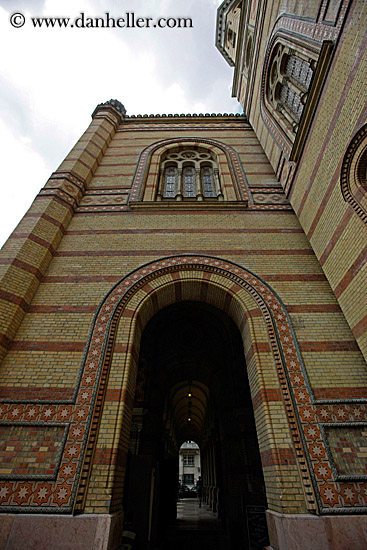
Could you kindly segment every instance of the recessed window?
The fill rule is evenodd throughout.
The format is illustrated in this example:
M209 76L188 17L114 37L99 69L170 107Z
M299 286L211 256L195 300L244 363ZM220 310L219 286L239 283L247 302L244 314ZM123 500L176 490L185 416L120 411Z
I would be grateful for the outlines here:
M214 172L212 167L210 166L203 166L201 169L201 178L203 190L203 193L204 197L215 197L216 189L215 190L215 185Z
M183 148L176 148L167 152L162 156L160 172L160 182L157 195L157 200L183 200L192 201L210 199L219 200L223 200L221 185L216 157L213 152L201 147L197 149Z
M227 35L227 41L234 49L236 42L236 33L230 28L228 28Z
M197 193L196 190L196 174L194 166L185 166L183 169L183 196L186 198L196 198Z
M189 466L194 466L194 455L183 455L183 464Z
M184 474L183 477L183 484L186 485L194 485L194 474Z
M164 196L167 198L173 198L176 196L177 192L178 172L177 167L173 166L167 166L165 170L165 174L164 176L165 180L164 191Z
M284 130L296 133L300 122L313 76L313 60L304 54L293 50L289 47L282 43L277 43L274 47L271 57L271 61L269 66L266 91L267 99L275 111L275 116Z
M249 33L248 35L246 47L245 60L245 65L247 69L249 68L250 64L252 50L253 36L253 35Z

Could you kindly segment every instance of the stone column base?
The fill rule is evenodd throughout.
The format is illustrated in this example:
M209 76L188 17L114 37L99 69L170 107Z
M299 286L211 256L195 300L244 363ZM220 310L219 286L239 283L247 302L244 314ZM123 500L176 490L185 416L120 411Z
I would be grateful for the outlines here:
M36 550L115 550L121 545L123 525L123 511L111 515L103 514L88 514L76 516L65 515L21 514L0 514L0 550Z
M296 514L282 514L269 510L266 511L271 549L276 550L367 550L367 516L361 515L338 515L320 516Z

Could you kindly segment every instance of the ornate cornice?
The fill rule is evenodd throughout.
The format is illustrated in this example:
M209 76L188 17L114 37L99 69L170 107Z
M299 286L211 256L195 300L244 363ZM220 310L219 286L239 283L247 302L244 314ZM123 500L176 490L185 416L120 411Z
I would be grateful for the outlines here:
M126 115L125 117L126 119L147 118L166 118L170 119L181 118L189 118L193 119L194 118L198 119L203 117L208 118L208 117L212 118L229 117L239 119L243 122L247 122L247 118L244 114L238 113L198 113L200 114L192 113L181 113L179 114L148 114Z

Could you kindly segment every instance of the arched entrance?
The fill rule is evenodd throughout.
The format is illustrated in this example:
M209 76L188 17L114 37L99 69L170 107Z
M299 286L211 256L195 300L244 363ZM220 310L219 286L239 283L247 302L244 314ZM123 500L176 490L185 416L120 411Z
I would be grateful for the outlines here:
M131 478L127 457L131 432L142 430L144 416L131 426L136 392L143 387L144 380L139 379L140 343L149 321L166 308L182 302L199 302L207 308L213 307L232 321L239 331L242 349L242 360L244 355L269 510L273 513L300 514L317 509L305 451L304 437L300 433L299 414L303 419L302 431L320 448L323 444L312 409L312 397L289 317L282 302L265 282L242 267L220 259L202 256L178 256L159 260L141 267L120 281L107 296L97 313L85 355L84 368L88 375L84 383L97 383L93 410L77 498L77 510L112 514L121 512L124 493L124 482ZM154 496L154 473L152 469L145 485L152 487L150 494ZM149 529L160 523L151 515Z
M241 336L234 322L221 310L204 302L187 300L175 303L159 311L148 323L142 335L139 357L138 379L141 383L135 395L129 457L129 474L127 496L125 500L125 522L137 535L137 543L144 544L148 539L154 548L164 537L164 530L175 518L178 482L178 454L181 443L188 439L196 441L200 446L202 458L203 499L224 523L229 548L261 549L268 543L266 529L265 510L267 506L260 454L257 442L255 424ZM250 527L255 512L258 520L256 531ZM140 419L141 424L138 434L135 428Z

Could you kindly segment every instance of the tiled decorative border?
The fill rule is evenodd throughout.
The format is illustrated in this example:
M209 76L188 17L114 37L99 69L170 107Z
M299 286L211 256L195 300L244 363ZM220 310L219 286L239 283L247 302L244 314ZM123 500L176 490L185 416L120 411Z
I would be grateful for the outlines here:
M226 291L234 296L244 290L252 296L261 311L266 324L290 430L305 489L306 498L312 508L314 488L321 513L367 513L367 482L362 478L347 483L335 479L329 453L321 432L321 425L329 421L343 425L353 420L367 425L367 399L325 400L319 403L314 399L296 340L289 316L283 303L267 283L243 267L221 259L205 256L183 255L161 259L143 266L122 279L107 295L96 314L83 360L75 399L70 404L5 402L0 404L0 420L4 422L55 424L64 423L70 425L57 477L54 481L44 481L7 479L0 483L0 507L4 511L72 513L91 422L95 418L94 409L97 395L104 391L108 375L109 361L105 358L112 355L113 341L121 316L125 315L131 319L134 313L126 307L137 291L160 277L172 277L172 281L183 280L188 271L206 273L222 277L227 283ZM229 288L228 281L233 283Z

